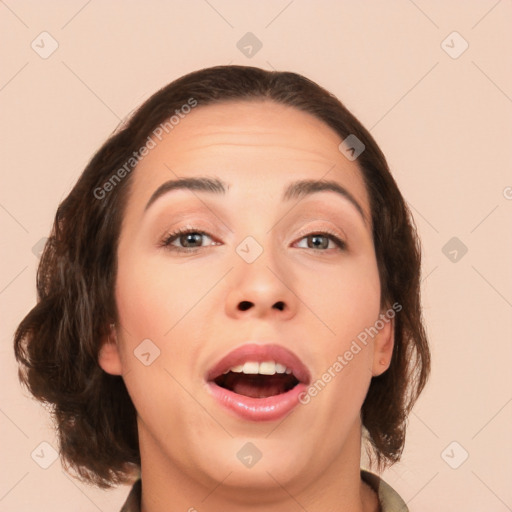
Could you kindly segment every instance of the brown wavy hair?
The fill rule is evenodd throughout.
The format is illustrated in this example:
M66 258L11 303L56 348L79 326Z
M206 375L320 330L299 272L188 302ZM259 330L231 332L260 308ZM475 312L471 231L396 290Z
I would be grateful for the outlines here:
M373 238L381 284L381 309L398 302L403 308L395 317L395 342L390 368L372 380L360 414L368 438L366 447L371 463L381 470L399 460L404 446L407 416L426 383L430 369L430 354L423 324L420 300L420 271L421 249L413 218L390 172L385 158L372 136L335 96L300 74L264 70L253 67L229 65L198 70L177 79L154 94L122 125L116 130L91 159L72 190L58 207L52 230L42 253L37 273L37 303L21 322L15 333L14 344L20 379L33 395L51 409L58 433L62 460L66 468L75 470L79 477L101 487L131 482L140 463L135 409L121 377L107 374L98 365L100 342L108 335L110 324L119 322L114 293L117 268L117 247L124 210L129 194L132 171L138 162L131 156L142 147L155 128L167 120L193 97L199 106L229 101L266 99L296 108L317 117L344 139L352 133L367 146L357 160L370 198ZM108 190L105 185L123 165L127 175L99 198L97 190Z

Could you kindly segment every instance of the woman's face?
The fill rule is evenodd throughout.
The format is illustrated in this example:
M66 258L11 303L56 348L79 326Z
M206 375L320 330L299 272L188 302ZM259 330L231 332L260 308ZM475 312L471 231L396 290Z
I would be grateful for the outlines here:
M291 492L350 462L358 468L360 453L360 411L372 377L387 368L392 348L392 323L388 323L356 351L352 342L379 319L380 285L372 235L369 199L356 161L349 161L338 148L341 140L334 131L307 113L268 101L254 101L198 106L163 137L135 169L119 241L116 289L119 322L116 328L117 344L105 344L99 362L107 372L122 374L137 411L143 465L189 476L209 488L224 478L223 488L275 488L278 481ZM299 180L331 181L347 194L326 190L283 198L286 189ZM185 178L206 178L224 183L212 190L177 188L152 196L164 183ZM317 392L305 393L318 379ZM179 229L192 233L172 236Z

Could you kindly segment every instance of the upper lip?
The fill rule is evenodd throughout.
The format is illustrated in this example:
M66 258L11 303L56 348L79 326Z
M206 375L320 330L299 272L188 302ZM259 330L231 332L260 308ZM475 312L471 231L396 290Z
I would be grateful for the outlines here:
M233 350L216 362L207 373L206 380L212 381L231 367L243 364L248 361L262 362L267 361L274 361L282 364L290 369L297 380L302 383L309 384L311 377L310 371L297 355L290 350L278 344L261 344L249 342Z

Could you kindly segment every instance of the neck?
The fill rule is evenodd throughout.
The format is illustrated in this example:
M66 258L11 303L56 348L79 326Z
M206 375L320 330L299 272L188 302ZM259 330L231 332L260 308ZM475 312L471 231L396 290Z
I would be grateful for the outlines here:
M143 429L139 431L141 450L142 502L141 512L168 512L172 510L181 510L191 512L221 512L234 509L241 512L281 512L285 510L306 510L310 512L335 512L339 511L362 512L379 512L379 507L377 497L374 491L360 479L360 457L361 433L359 424L350 434L344 447L328 466L319 471L313 464L308 470L306 475L301 475L285 481L275 476L278 472L266 471L263 478L258 478L259 483L258 487L240 486L233 478L233 472L227 471L216 480L206 475L202 475L173 463L163 452L149 433Z

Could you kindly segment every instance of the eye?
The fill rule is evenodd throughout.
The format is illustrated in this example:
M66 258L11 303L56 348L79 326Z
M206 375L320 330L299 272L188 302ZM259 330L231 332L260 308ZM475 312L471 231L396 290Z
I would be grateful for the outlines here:
M332 232L328 231L323 231L306 234L299 240L307 240L307 247L301 247L316 250L320 249L320 252L325 252L326 249L332 248L341 250L345 250L347 246L345 241L341 239L338 235ZM329 247L329 242L333 242L335 245L335 247Z
M168 250L187 253L194 252L201 248L214 245L218 245L208 233L194 228L182 228L166 235L164 239L161 241L160 246L167 248ZM304 235L303 234L299 241L307 240L307 246L298 248L305 248L314 250L318 252L325 252L330 249L346 250L346 242L333 232L327 231L309 233ZM206 238L212 242L207 245L202 245ZM334 243L335 247L329 247L330 242Z
M211 240L213 240L206 232L191 228L182 228L166 235L160 245L170 250L178 252L193 252L199 248L204 247L201 243L205 237ZM182 245L176 245L176 242ZM208 245L216 245L212 243Z

